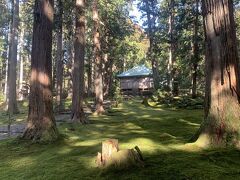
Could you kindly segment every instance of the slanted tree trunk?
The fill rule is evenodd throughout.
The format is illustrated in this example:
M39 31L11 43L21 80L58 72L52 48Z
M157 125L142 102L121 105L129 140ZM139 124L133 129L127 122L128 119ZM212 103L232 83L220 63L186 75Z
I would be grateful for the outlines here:
M76 28L74 46L75 54L74 58L73 71L73 86L72 107L72 121L75 122L79 122L84 124L87 123L84 112L83 108L84 88L84 68L85 48L85 0L77 0L76 3Z
M195 0L196 5L194 13L195 15L194 25L193 32L194 30L193 40L193 49L192 66L192 98L196 98L197 96L197 73L199 58L199 44L198 40L199 30L199 0Z
M96 110L95 114L99 115L105 112L103 105L103 85L102 66L101 52L100 33L100 27L98 9L98 0L94 0L93 3L93 12L94 30L94 48L95 70L95 83L94 81L95 86Z
M155 8L152 0L150 5L149 2L148 0L145 0L146 8L147 17L148 29L148 33L150 44L148 52L149 58L151 62L152 66L153 73L154 87L156 90L159 89L159 70L158 63L156 59L156 57L154 53L154 37L155 19L155 15L152 14L150 8L151 5L151 9ZM150 16L152 15L153 17Z
M239 83L239 63L237 49L236 34L233 10L233 0L203 0L203 11L205 31L206 41L206 75L205 118L201 128L199 137L196 143L202 146L206 146L210 145L217 146L236 146L240 148L240 107L239 102L240 98Z
M53 15L54 0L40 0L42 1L35 0L34 14L33 37L32 43L31 74L30 88L28 120L27 127L23 135L23 139L31 140L36 142L43 141L52 141L57 139L58 133L54 116L53 111L52 86L52 55L51 57L52 42Z
M63 94L63 56L62 48L63 40L63 27L62 23L63 19L62 20L63 14L63 5L62 0L58 0L57 26L57 42L56 63L57 63L56 68L57 66L56 73L56 80L57 90L56 92L57 106L56 110L59 112L63 110L62 94Z
M18 40L18 36L19 16L19 0L12 0L13 8L12 21L11 36L13 36L9 39L11 39L9 50L8 69L8 82L7 80L8 86L8 94L7 92L8 98L8 113L12 114L16 114L18 111L17 105L16 90L16 79L17 75L16 71L17 61L17 54Z

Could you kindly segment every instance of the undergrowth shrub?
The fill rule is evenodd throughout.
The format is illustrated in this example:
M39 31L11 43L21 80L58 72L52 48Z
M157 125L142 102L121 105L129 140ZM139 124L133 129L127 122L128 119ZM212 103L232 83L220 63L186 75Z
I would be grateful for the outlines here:
M202 109L204 106L204 98L200 96L194 99L193 99L189 96L185 95L174 97L172 96L170 92L164 91L160 91L155 92L151 98L151 100L159 105L164 105L168 107L172 107L188 109Z

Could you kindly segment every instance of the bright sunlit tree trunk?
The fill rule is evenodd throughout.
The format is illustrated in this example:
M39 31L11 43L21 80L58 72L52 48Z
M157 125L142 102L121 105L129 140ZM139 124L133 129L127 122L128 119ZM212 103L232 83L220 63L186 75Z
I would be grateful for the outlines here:
M237 49L236 34L234 18L233 1L231 0L203 0L203 11L206 42L206 76L205 119L199 132L199 136L197 143L202 146L207 146L211 145L216 146L235 146L240 147L240 107L239 102L240 98L239 83L239 63Z

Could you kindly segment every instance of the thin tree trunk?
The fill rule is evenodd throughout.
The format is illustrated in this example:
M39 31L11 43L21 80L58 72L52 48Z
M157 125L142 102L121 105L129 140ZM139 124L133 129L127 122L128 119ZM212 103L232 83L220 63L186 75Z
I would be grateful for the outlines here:
M58 17L57 26L57 50L56 55L57 61L56 59L57 64L56 67L57 67L56 71L57 87L56 97L57 101L57 106L56 110L59 112L63 110L64 107L63 106L62 98L63 88L63 56L62 58L63 51L62 53L63 35L62 24L63 18L62 20L63 14L63 7L62 0L58 0L58 14L57 19Z
M92 88L92 78L93 80L92 75L93 74L92 71L93 73L92 68L92 58L91 57L87 58L89 59L88 66L88 87L87 91L88 97L90 97L93 91Z
M8 107L8 113L13 114L19 113L18 112L17 104L16 91L16 79L17 75L16 71L17 61L17 54L18 40L18 36L19 16L19 0L12 0L13 6L12 23L11 36L11 41L9 51L10 51L9 55L8 66Z
M196 5L195 10L194 14L195 14L194 28L193 45L193 51L192 68L192 98L196 98L197 96L197 73L199 58L199 44L198 40L199 30L199 0L197 0L195 1Z
M73 83L72 114L72 121L75 122L79 122L85 124L87 123L84 112L83 108L84 94L84 68L85 48L85 0L77 0L76 3L76 28L74 46L75 52L73 70Z
M113 96L114 95L113 92L114 89L113 84L113 61L114 63L113 59L109 59L110 63L109 61L109 81L108 90L110 95Z
M104 83L103 90L104 97L107 97L109 94L109 82L111 74L110 73L109 64L110 66L108 54L107 53L103 55L104 68L103 69L104 73L103 74L103 80L104 78L103 83Z
M240 107L239 103L240 101L239 63L237 49L236 34L233 10L233 1L229 0L203 0L203 9L204 23L206 42L206 80L205 113L205 118L200 130L200 134L196 144L203 146L207 146L211 145L216 146L236 146L240 148Z
M68 61L66 65L66 69L67 83L67 90L72 93L71 90L72 92L72 83L73 79L72 76L73 72L71 71L73 71L73 67L72 66L74 61L73 58L74 57L73 52L73 46L71 42L74 40L69 40L67 44L67 51L68 57Z
M23 135L23 139L31 140L35 142L48 141L55 141L58 137L58 133L54 116L53 111L52 84L52 39L53 17L54 11L53 13L54 1L52 0L40 0L42 1L35 0L34 14L33 37L32 43L31 74L30 90L29 103L29 107L28 120L27 127Z
M175 97L176 96L178 95L178 85L176 77L176 71L177 73L176 64L175 47L175 43L176 43L174 39L174 28L175 8L175 2L174 0L170 0L169 7L169 33L168 31L170 43L169 46L169 53L168 70L168 83L169 89Z
M24 68L24 57L23 53L24 49L24 29L21 30L20 41L20 48L19 59L20 63L19 78L19 100L21 100L22 102L23 98L23 94L22 92L23 88L23 84Z
M95 113L99 115L103 113L104 113L103 102L103 86L102 67L101 51L100 34L100 27L98 9L98 0L94 0L93 3L93 12L94 30L94 49L95 67L95 87L96 105L96 111Z

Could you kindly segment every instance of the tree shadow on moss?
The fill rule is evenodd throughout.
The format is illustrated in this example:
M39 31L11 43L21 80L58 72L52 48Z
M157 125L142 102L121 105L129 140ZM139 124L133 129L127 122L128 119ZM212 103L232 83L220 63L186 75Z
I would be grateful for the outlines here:
M115 116L109 116L91 117L92 124L86 126L78 125L80 126L64 123L59 125L59 130L65 137L53 144L25 144L10 140L2 142L0 142L0 156L1 160L0 167L0 179L102 179L223 179L236 179L240 173L239 167L240 157L239 151L231 149L225 150L210 150L206 151L199 149L186 148L185 144L188 140L195 132L202 119L202 113L199 111L177 111L170 109L155 109L147 108L135 102L123 104L123 107L112 113ZM97 153L101 151L101 142L109 138L114 138L119 139L120 149L128 149L138 145L143 153L145 161L145 168L130 168L122 171L116 170L101 174L101 170L96 168L95 160Z

